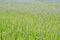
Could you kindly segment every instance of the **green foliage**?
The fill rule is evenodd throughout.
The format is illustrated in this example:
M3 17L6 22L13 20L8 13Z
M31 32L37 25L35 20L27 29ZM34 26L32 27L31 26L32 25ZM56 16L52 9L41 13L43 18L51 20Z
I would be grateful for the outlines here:
M44 8L41 8L42 11L40 13L39 11L41 10L37 9L40 10L36 13L34 13L29 10L22 11L24 10L17 10L19 11L15 10L10 11L12 10L0 10L0 40L60 40L60 14L58 11L55 15L54 12L49 13L48 11L44 12L43 11L42 9ZM53 10L52 8L48 8L46 9L50 11L50 10L54 11ZM46 6L46 5L45 4L45 6ZM43 6L42 5L42 7L43 7ZM33 6L33 8L34 8L34 7Z

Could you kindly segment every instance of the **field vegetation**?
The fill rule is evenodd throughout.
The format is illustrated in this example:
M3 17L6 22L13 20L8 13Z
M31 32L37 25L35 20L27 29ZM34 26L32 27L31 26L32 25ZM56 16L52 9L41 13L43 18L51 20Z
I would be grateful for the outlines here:
M13 3L7 3L9 2L5 3L0 3L0 40L60 40L60 13L59 9L60 11L60 7L59 3L36 3L38 2L34 3L15 3L17 2Z

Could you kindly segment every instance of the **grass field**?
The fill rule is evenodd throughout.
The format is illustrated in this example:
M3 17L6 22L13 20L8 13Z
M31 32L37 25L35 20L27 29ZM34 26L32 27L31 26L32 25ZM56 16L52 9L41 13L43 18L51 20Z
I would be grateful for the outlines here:
M51 3L40 3L42 4L38 3L15 3L17 4L13 3L2 3L4 4L0 3L0 40L60 40L60 15L59 6L60 8L59 4L53 3L49 4Z

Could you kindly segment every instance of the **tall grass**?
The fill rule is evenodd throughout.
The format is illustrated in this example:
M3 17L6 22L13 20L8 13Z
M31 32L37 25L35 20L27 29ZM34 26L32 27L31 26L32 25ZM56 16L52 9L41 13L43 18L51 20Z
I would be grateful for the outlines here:
M60 13L58 12L54 14L53 12L49 13L49 12L45 10L45 12L40 12L34 13L28 10L25 11L25 12L22 10L17 10L19 11L15 10L11 11L12 10L0 10L0 40L60 40ZM49 8L48 10L50 10ZM42 9L41 8L41 10L42 10ZM51 8L51 10L52 10L52 9ZM40 11L40 10L39 9L39 11Z

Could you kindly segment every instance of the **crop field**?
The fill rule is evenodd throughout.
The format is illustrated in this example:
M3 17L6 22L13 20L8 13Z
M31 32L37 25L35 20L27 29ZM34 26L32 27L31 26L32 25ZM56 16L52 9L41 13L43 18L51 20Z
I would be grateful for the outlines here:
M59 6L60 3L10 3L6 2L8 3L0 3L0 40L60 40L60 4Z

